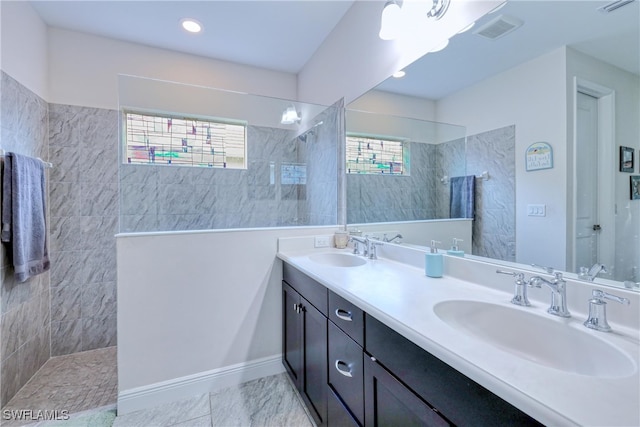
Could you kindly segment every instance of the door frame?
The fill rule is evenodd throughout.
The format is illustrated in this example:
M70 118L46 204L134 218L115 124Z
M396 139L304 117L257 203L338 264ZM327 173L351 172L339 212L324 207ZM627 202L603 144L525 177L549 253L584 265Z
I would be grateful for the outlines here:
M577 205L576 183L577 179L577 96L578 92L597 98L598 106L598 182L598 221L606 233L601 233L598 246L598 261L608 267L613 267L615 262L615 170L616 155L615 146L615 90L582 78L574 77L573 88L573 118L572 183L571 193L572 201L571 213L575 216ZM571 228L570 244L572 249L570 259L571 264L569 270L576 273L578 267L576 257L576 238L577 234L575 218L568 218Z

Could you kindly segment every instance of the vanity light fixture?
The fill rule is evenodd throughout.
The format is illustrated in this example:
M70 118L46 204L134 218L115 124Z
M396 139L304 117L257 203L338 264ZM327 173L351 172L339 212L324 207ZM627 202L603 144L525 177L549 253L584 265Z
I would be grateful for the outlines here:
M281 120L281 124L289 124L287 125L299 123L301 119L297 111L293 105L288 107L287 108L284 112L283 112Z
M397 0L388 0L384 6L381 17L381 24L379 33L379 37L383 40L393 40L398 37L398 36L402 30L403 19L402 18L401 2Z
M402 0L388 0L384 5L381 17L381 22L379 36L382 40L393 40L399 37L402 32L405 31L410 17L405 16L408 12L403 12L402 5ZM426 14L426 18L437 20L443 17L447 11L451 0L427 0L426 3L431 2L431 6Z
M181 25L184 30L190 33L200 33L202 30L202 24L196 20L191 18L185 18L181 20Z
M393 77L396 78L401 78L405 76L406 74L407 73L403 70L399 70L392 74Z
M437 20L444 16L449 6L451 0L434 0L431 9L427 13L427 17Z

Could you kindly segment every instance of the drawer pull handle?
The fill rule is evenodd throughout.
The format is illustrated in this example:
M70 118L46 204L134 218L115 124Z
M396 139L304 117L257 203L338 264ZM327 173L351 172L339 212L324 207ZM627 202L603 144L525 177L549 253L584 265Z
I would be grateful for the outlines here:
M347 321L353 321L353 317L351 312L346 310L340 309L336 309L335 312L336 316L341 319Z
M352 377L351 369L349 365L343 361L337 360L336 359L335 364L336 370L341 374L347 377ZM345 368L347 369L342 369L341 366L347 367Z

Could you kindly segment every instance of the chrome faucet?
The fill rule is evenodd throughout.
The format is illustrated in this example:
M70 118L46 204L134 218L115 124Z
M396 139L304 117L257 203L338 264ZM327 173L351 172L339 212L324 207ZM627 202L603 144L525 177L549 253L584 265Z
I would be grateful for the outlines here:
M495 273L510 275L514 276L516 278L515 283L515 289L514 296L511 301L512 304L523 306L529 306L531 305L528 299L527 294L527 290L528 284L524 277L524 273L519 273L497 269Z
M364 245L364 251L363 255L366 256L368 255L369 244L369 240L368 237L351 236L349 240L350 242L354 242L354 245L353 254L358 255L360 254L360 245Z
M585 326L589 328L604 332L610 332L611 328L607 322L606 311L606 303L602 299L606 299L629 305L630 301L629 299L616 296L597 289L592 290L592 299L589 300L589 314L588 318L584 323Z
M397 235L390 239L389 239L385 233L383 236L383 241L386 242L392 243L395 239L402 239L403 237L402 235L398 233Z
M548 280L539 276L532 276L528 282L529 286L540 288L543 283L552 290L551 304L547 312L553 315L567 318L572 316L571 315L567 308L566 299L566 281L564 280L561 272L554 272L554 279Z
M364 249L362 255L372 260L377 259L376 247L384 244L376 238L369 238L368 236L362 237L355 236L351 236L350 241L354 242L354 247L353 254L360 255L360 245L363 245Z
M596 262L589 270L585 267L580 268L579 278L582 279L587 280L592 282L596 277L600 273L608 273L606 267L602 264Z

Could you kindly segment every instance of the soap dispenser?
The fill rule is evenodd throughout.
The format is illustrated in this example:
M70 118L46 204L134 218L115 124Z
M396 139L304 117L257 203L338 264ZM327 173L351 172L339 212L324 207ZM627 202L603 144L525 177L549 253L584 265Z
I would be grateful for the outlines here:
M454 238L453 237L452 245L450 249L446 251L448 255L463 257L464 257L464 251L459 249L458 243L463 241L462 239Z
M431 240L430 252L425 254L425 272L426 276L436 278L442 277L443 273L443 255L440 253L438 253L437 244L442 242Z

